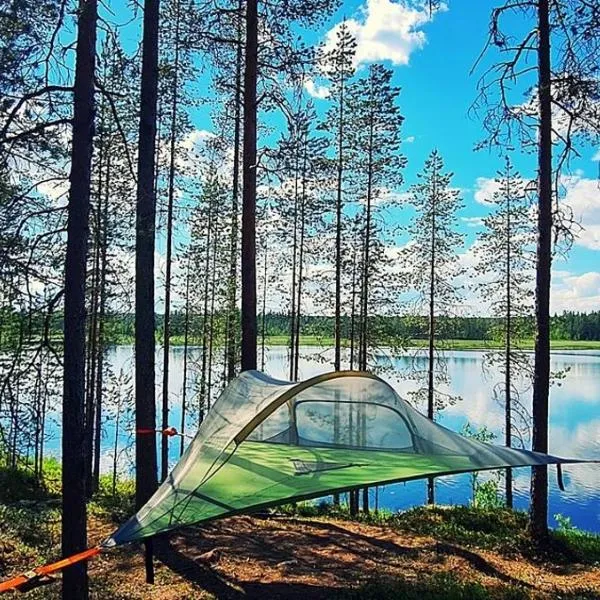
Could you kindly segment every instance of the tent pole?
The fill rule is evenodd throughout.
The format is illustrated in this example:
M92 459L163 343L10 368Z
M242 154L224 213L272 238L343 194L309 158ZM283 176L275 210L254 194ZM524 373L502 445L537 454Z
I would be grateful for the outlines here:
M153 552L153 545L154 538L150 537L144 542L145 552L145 561L146 583L150 584L154 584L154 575Z

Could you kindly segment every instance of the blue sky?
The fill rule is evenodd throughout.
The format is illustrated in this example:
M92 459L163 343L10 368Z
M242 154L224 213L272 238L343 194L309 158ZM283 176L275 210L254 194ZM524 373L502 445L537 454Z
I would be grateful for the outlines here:
M486 41L490 11L496 4L488 0L447 0L444 9L430 17L425 0L346 0L335 14L317 30L303 31L305 41L311 44L326 43L345 17L358 41L358 69L364 69L369 62L383 62L395 69L395 83L401 87L400 106L404 117L402 152L407 156L404 191L412 184L427 155L436 147L441 153L448 169L454 173L453 185L461 190L465 207L461 213L461 228L467 237L462 259L466 266L473 264L472 247L478 230L477 219L485 215L488 209L483 200L488 192L493 191L493 179L502 162L499 156L486 150L475 151L473 146L485 136L480 119L469 110L477 95L477 83L486 66L496 57L486 57L474 74L469 74ZM564 176L565 199L583 228L567 259L559 258L554 262L552 304L553 313L568 310L600 310L600 267L597 260L600 247L600 188L598 183L600 151L597 147L580 148L582 156L571 164L570 172ZM535 178L535 155L516 152L510 156L524 178ZM522 15L510 15L504 22L508 32L517 35L529 29L530 25ZM194 126L200 131L210 131L209 106L204 105L193 112ZM124 44L135 49L140 34L139 19L126 28ZM318 112L323 114L327 107L327 99L318 98L322 82L316 80L307 91L313 93ZM193 88L199 92L210 94L209 72ZM513 101L521 104L527 100L525 91L531 80L514 94ZM475 299L471 298L466 302L481 313ZM406 218L407 211L397 211L398 219ZM159 239L158 252L162 252L164 244ZM271 112L268 118L281 122Z
M482 201L501 162L499 156L486 150L474 151L474 146L484 135L480 120L468 110L477 96L477 82L493 55L485 59L474 74L469 74L485 43L492 2L448 0L445 8L428 20L428 12L420 3L407 0L345 1L341 8L311 42L326 41L337 24L346 18L358 39L358 69L373 61L382 61L394 67L396 82L402 89L400 103L405 119L403 153L409 158L404 180L411 185L430 151L436 147L445 159L447 168L455 174L453 184L462 190L465 207L461 214L463 231L467 234L466 262L477 230L475 218L485 215L488 209ZM600 274L597 263L600 246L600 189L598 185L598 148L580 148L582 157L573 162L569 174L565 174L566 200L584 228L566 260L556 259L554 267L553 309L600 310ZM535 155L516 152L511 156L524 178L535 177ZM529 26L524 17L515 14L504 21L510 33L519 34ZM515 102L526 102L524 85L514 96ZM316 99L317 106L327 101Z

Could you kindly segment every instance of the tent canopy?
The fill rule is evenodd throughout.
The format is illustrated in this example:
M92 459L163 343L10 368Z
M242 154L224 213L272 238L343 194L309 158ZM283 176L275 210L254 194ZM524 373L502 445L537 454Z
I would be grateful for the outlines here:
M495 446L466 438L430 421L401 398L389 384L373 374L353 371L327 373L299 383L277 380L257 371L247 371L232 381L217 400L178 464L145 506L102 544L107 547L143 539L176 528L255 509L361 487L485 469L583 462L528 451Z

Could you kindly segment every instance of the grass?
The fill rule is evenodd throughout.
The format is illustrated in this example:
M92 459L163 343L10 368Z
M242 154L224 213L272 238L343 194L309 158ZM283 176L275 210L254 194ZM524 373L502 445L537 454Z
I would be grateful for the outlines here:
M438 342L449 350L461 351L476 350L487 350L500 347L499 343L492 340L477 340L451 339ZM600 341L558 340L551 340L551 347L553 351L566 350L600 350ZM310 335L302 335L300 339L300 346L319 347L334 347L334 337ZM289 346L289 337L285 335L269 336L265 339L266 346ZM426 347L428 340L414 339L407 344L409 348L419 348ZM534 339L523 340L521 345L524 350L534 350ZM184 342L183 336L173 336L170 343L174 346L182 346ZM349 340L342 340L343 345L349 348ZM199 342L192 340L191 345ZM132 343L131 339L126 343Z
M380 578L362 585L353 592L342 594L340 598L351 600L436 600L441 598L448 600L486 600L492 598L496 600L517 600L526 599L530 597L524 589L515 585L505 585L492 590L480 583L469 581L462 581L452 573L435 573L415 581L392 578Z

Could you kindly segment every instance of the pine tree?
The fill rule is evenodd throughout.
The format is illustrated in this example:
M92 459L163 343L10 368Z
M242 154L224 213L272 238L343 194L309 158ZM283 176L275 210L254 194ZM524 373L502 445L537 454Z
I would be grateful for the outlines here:
M352 115L351 145L353 150L353 170L355 175L358 198L364 206L364 230L362 236L362 271L360 279L360 308L358 368L367 371L367 359L370 336L370 313L373 293L371 287L373 277L382 266L383 253L374 251L380 243L381 227L376 221L377 209L383 196L391 189L397 189L403 182L402 170L406 164L406 158L398 153L401 141L401 127L403 120L397 102L400 90L391 84L393 71L379 64L374 64L369 67L368 75L353 85L350 91L350 103Z
M519 348L519 342L525 335L524 327L533 307L534 229L531 220L530 208L526 193L526 183L514 169L509 158L506 156L504 169L497 174L498 189L486 201L492 205L494 211L483 219L483 230L479 235L474 251L478 261L476 269L483 279L477 286L484 300L488 299L492 315L499 319L493 336L501 342L502 350L486 353L485 364L498 367L503 377L500 395L505 407L505 446L513 447L516 432L514 413L519 414L521 405L519 388L515 380L519 378L531 379L530 356ZM507 469L505 475L506 502L509 507L513 506L512 469Z
M438 390L437 385L447 378L438 354L440 331L438 316L451 312L459 297L459 287L455 281L461 272L457 250L463 243L463 236L457 229L457 213L462 207L459 191L450 187L452 174L444 172L443 158L435 149L429 156L422 172L418 174L420 182L410 187L409 204L413 206L415 213L408 228L412 240L405 252L405 263L410 284L415 291L421 306L426 306L428 346L427 350L426 387L417 391L417 399L425 396L428 418L434 420L436 411L441 410L446 402L454 400ZM434 481L430 479L428 485L428 503L434 504Z
M335 154L334 160L336 173L335 212L335 290L334 313L334 370L339 371L341 367L341 339L342 333L341 322L342 280L342 237L344 206L343 202L344 182L344 173L347 159L349 122L351 117L349 109L349 89L350 81L354 74L354 59L356 52L356 41L350 31L345 20L337 29L335 46L331 49L321 51L318 62L323 74L330 82L330 92L331 104L321 128L329 134Z

